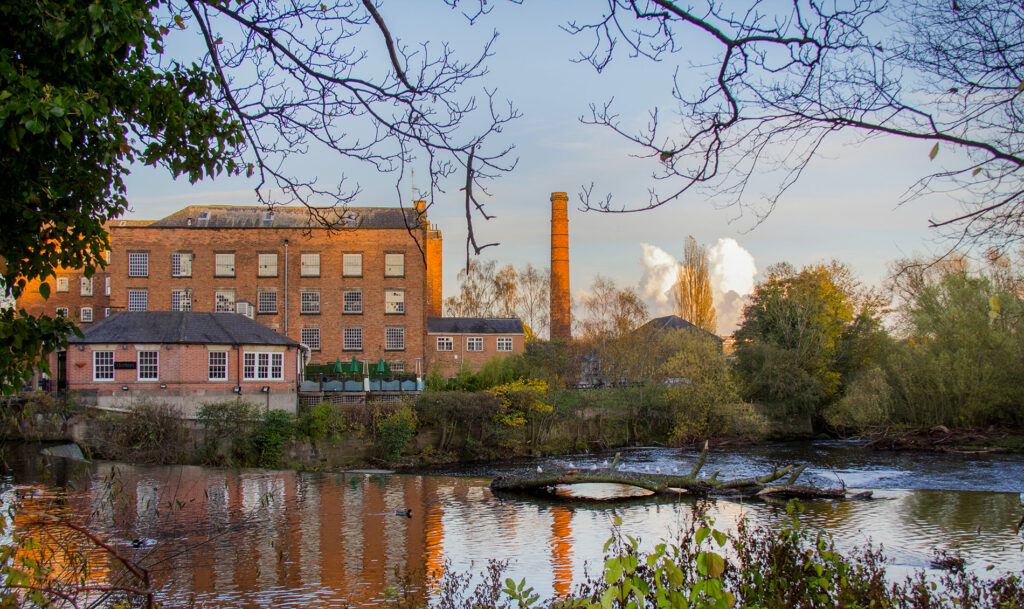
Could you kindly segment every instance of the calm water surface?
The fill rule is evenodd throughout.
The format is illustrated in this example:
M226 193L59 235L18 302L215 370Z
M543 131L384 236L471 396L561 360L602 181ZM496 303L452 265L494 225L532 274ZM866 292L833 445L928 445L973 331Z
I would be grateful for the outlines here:
M26 509L59 512L98 531L152 571L167 605L193 602L204 607L316 607L373 604L387 585L398 582L398 573L411 573L417 582L448 561L454 570L480 570L490 558L510 560L510 576L525 578L544 595L566 593L581 580L587 562L594 572L615 515L623 517L623 532L640 537L648 547L680 530L692 515L692 503L647 498L620 504L563 504L551 500L495 497L487 487L492 475L529 468L598 465L613 455L579 456L411 475L321 474L257 470L236 471L195 467L146 467L109 463L78 464L38 457L34 451L9 459L1 497L5 505L18 498ZM830 530L841 547L849 549L869 542L882 543L895 575L927 568L935 549L957 549L979 572L994 564L993 574L1024 570L1024 546L1014 527L1022 515L1019 493L1024 489L1024 460L1016 456L974 456L873 453L840 443L745 448L711 454L705 473L721 469L723 478L761 474L776 464L810 462L808 473L815 482L875 489L876 500L861 502L809 502L804 522ZM621 468L643 471L689 470L697 453L668 449L640 449L621 452ZM717 500L710 509L720 528L731 530L742 515L756 522L781 523L788 518L781 507ZM411 517L395 515L411 508Z

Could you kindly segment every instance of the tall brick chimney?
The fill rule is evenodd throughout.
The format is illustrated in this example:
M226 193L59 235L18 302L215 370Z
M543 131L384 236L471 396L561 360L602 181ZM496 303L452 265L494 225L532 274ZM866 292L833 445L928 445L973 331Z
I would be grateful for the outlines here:
M571 319L570 310L571 304L568 255L568 241L567 194L563 192L552 192L551 197L552 208L551 215L550 317L550 338L555 339L562 339L568 342L571 338Z

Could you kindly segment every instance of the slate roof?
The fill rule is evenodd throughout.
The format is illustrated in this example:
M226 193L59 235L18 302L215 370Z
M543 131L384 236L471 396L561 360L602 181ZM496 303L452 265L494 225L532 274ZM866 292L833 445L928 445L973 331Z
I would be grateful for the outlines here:
M150 311L146 312L118 312L91 324L83 330L83 338L72 336L68 341L73 344L125 343L182 344L298 345L298 342L240 314L230 313Z
M194 206L187 207L159 220L145 224L150 228L323 228L327 226L338 228L402 229L417 226L419 213L413 208L381 207L318 207L310 209L304 206L279 206L271 210L263 206Z
M641 327L640 330L648 329L659 330L676 330L685 329L704 333L720 342L724 342L724 339L699 327L684 319L675 315L670 315L652 319Z
M427 321L427 331L431 334L443 333L458 334L524 334L524 329L521 320L517 318L463 318L447 317L441 318L429 317Z

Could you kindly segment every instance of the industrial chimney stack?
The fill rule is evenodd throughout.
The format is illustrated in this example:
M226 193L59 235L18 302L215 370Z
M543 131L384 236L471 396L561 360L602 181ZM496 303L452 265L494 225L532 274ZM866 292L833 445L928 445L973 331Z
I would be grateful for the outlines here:
M551 217L550 316L550 338L561 339L567 342L571 339L571 306L568 253L568 241L567 194L563 192L552 192L551 197L552 208Z

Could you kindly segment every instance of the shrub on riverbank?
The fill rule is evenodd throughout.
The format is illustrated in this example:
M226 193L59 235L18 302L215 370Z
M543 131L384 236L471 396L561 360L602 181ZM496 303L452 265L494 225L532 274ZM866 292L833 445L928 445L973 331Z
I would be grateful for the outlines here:
M255 405L239 400L228 400L223 402L204 404L197 411L197 420L203 429L203 438L199 447L200 457L206 465L244 465L249 459L249 451L248 438L255 423L259 418L259 409Z
M166 404L146 402L139 402L128 412L111 417L94 443L94 449L103 458L141 463L169 464L182 462L184 449L189 439L188 431L175 408Z
M398 460L415 434L417 426L417 420L416 413L410 405L402 403L398 408L391 410L382 409L375 411L375 436L374 443L377 448L378 456L386 461L394 461Z

